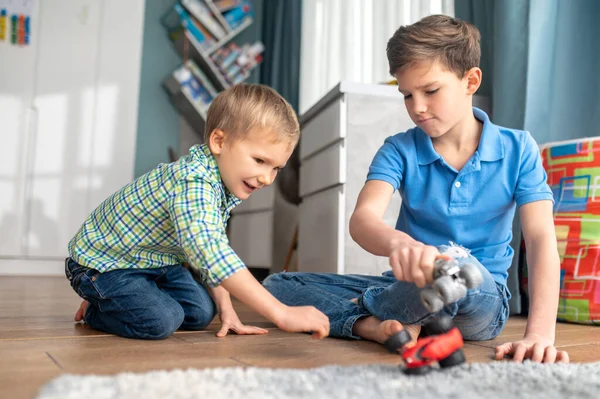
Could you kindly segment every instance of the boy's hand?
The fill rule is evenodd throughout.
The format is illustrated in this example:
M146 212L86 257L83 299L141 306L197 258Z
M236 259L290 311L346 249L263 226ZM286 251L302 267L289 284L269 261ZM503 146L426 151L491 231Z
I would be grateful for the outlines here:
M251 326L247 326L242 323L239 318L232 306L230 309L223 310L219 312L219 317L222 324L220 329L215 336L220 337L225 337L229 331L239 335L261 335L268 334L268 330L259 327Z
M260 314L273 322L281 329L288 332L313 332L313 338L320 339L326 337L329 333L329 320L327 316L312 306L292 307L285 305L279 301L260 284L252 275L248 269L245 268L238 271L234 274L223 281L221 286L241 301ZM218 309L228 309L223 306Z
M283 330L289 332L312 332L312 337L315 339L321 339L328 336L330 327L329 320L327 316L313 306L299 306L295 307L287 307L278 318L275 322L278 327Z
M435 259L440 254L436 247L426 245L416 241L415 242L394 247L389 256L389 260L393 273L397 280L409 282L414 282L419 288L423 288L428 284L432 283L433 277L433 267Z
M515 342L510 342L500 345L495 348L495 356L496 360L502 360L506 356L512 356L513 361L517 362L521 362L526 359L530 359L534 362L553 363L558 362L569 363L569 357L567 351L558 351L554 346L552 341L536 334L530 334L525 336L522 340Z

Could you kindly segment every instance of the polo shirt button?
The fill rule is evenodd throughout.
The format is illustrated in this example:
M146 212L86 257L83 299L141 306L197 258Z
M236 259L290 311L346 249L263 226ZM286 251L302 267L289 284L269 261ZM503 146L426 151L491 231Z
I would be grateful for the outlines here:
M454 185L457 189L458 188L462 185L461 184L458 180L457 183L456 181Z

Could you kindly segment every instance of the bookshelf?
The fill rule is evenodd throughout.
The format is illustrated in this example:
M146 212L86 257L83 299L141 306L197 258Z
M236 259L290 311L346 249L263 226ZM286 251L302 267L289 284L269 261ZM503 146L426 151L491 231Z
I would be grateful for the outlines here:
M175 40L175 46L177 50L184 58L184 51L185 40L188 40L188 57L193 60L196 64L204 70L207 70L211 73L207 74L212 77L211 81L221 90L225 90L231 86L225 79L223 75L219 70L217 66L210 57L210 53L203 51L200 47L196 39L187 32L186 32Z
M162 17L161 21L173 43L175 49L182 56L182 64L164 79L162 83L174 106L196 132L202 137L208 107L213 98L220 92L247 79L251 72L262 60L262 52L264 48L261 42L247 43L240 46L232 42L234 38L250 26L254 21L253 9L251 0L180 0Z

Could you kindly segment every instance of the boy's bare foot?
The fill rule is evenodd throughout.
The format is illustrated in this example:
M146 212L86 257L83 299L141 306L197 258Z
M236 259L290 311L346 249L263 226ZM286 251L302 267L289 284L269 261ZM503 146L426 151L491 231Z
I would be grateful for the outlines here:
M415 341L420 333L421 325L403 325L396 320L388 320L382 321L374 316L370 316L359 320L354 324L353 333L365 339L371 340L383 344L393 335L405 329Z
M86 310L89 303L87 303L89 302L84 300L81 304L75 315L74 320L74 321L78 322L83 320L85 313Z

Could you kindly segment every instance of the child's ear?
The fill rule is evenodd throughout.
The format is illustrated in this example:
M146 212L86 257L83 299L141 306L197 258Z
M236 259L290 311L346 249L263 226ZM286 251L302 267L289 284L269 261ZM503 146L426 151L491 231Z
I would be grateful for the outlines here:
M477 67L470 68L465 74L464 79L466 83L467 95L473 95L477 91L481 84L482 80L482 73L481 69Z
M219 155L222 153L225 142L225 138L226 136L225 132L219 129L214 129L209 136L208 144L209 148L214 155Z

